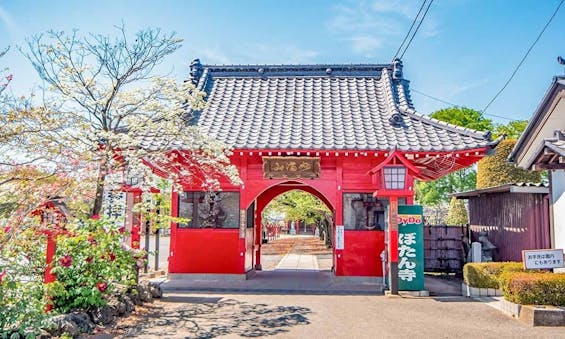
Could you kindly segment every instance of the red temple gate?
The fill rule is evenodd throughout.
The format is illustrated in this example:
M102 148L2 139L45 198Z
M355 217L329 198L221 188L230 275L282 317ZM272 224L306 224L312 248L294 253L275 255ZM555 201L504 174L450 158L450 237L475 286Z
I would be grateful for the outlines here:
M201 111L192 111L192 119L207 135L234 147L231 163L238 168L243 184L238 187L223 179L219 192L203 192L200 187L190 182L183 182L183 192L173 192L172 216L186 218L186 222L172 224L169 263L169 274L228 274L243 275L261 267L261 213L271 200L282 193L296 189L308 192L319 198L333 213L334 226L345 227L343 248L333 250L333 268L336 276L379 277L383 274L379 255L385 247L386 212L389 204L389 197L380 195L384 174L378 169L393 157L398 166L408 166L406 185L399 202L413 204L413 179L432 180L475 163L497 144L488 134L446 124L416 113L410 99L407 81L402 78L402 64L398 61L384 65L228 66L204 66L196 59L191 66L191 81L201 90L207 92L206 107ZM178 160L168 165L171 170L183 164ZM167 166L160 166L155 172L166 170Z

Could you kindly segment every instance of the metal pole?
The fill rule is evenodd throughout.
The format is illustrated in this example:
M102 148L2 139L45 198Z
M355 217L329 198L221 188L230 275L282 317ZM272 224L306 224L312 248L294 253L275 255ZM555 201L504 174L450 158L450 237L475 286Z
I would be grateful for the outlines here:
M158 228L156 229L155 238L155 254L154 270L157 271L158 271L159 267L159 239L160 229Z
M150 222L149 217L148 215L145 221L145 249L148 253L149 252L150 240ZM144 273L147 273L148 271L148 260L146 260L144 264ZM147 257L148 259L148 254Z
M160 251L159 247L160 243L159 239L160 235L160 225L161 227L160 220L160 200L156 200L156 224L155 245L155 258L154 269L156 272L159 268L159 253Z
M390 289L390 293L393 295L398 295L398 250L398 197L394 196L390 196L389 217L389 257Z

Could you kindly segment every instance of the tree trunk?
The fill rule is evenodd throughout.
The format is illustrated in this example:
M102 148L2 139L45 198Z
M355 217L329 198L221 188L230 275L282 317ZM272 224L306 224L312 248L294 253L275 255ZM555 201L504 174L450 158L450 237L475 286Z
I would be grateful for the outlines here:
M107 159L105 155L101 161L101 163L98 175L95 198L91 212L91 216L100 215L102 208L103 197L104 193L104 189L105 179L107 171Z

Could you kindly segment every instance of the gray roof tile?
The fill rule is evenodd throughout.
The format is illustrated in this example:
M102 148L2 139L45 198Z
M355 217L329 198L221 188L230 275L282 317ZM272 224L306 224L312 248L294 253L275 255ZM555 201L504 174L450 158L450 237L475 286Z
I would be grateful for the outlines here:
M198 112L197 124L204 133L237 149L268 149L389 150L394 148L410 151L447 151L479 148L496 144L484 133L447 124L417 113L412 104L407 80L392 78L392 65L329 65L247 66L203 66L202 76L197 82L199 89L207 91L206 106L202 112ZM400 114L404 120L402 126L393 126L389 120L393 114ZM327 67L333 69L330 75L326 74Z

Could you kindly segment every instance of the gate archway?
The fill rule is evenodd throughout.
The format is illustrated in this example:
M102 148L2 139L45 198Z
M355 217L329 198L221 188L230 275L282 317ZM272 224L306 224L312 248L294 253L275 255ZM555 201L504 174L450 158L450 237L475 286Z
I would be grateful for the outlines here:
M308 184L298 181L285 181L272 185L259 194L255 199L254 222L254 235L255 249L253 265L254 269L262 269L261 259L262 237L262 215L264 210L271 201L281 194L295 190L300 190L311 194L320 200L332 212L332 222L330 235L333 234L333 230L335 225L335 209L336 203L329 200L324 194Z

